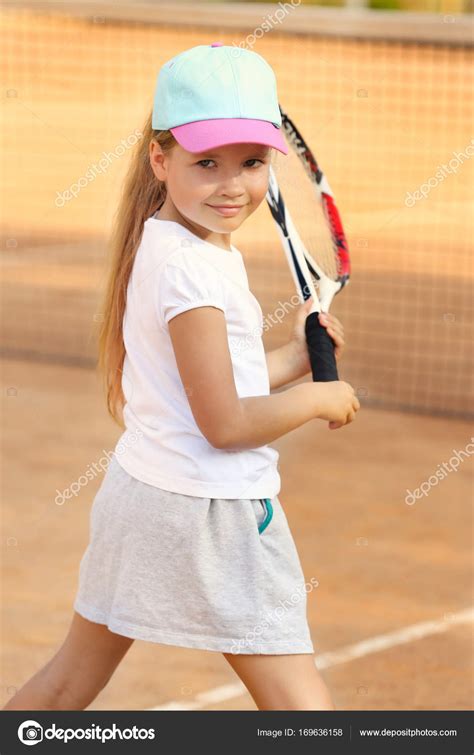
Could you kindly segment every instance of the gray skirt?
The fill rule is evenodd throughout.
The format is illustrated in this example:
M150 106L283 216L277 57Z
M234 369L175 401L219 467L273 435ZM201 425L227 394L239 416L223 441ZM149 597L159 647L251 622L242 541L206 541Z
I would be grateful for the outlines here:
M112 632L132 638L171 645L237 654L279 654L314 653L306 614L307 596L317 580L305 581L297 551L282 507L276 495L273 499L226 499L195 497L164 490L138 480L123 470L114 454L90 509L90 539L79 566L78 588L73 608L86 619L107 626Z

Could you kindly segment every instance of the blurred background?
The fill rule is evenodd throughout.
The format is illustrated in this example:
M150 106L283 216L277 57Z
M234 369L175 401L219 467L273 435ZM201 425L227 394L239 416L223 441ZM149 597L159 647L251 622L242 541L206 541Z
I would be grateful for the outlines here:
M472 90L471 26L461 16L325 9L303 6L238 3L192 4L192 15L183 4L97 3L4 4L3 192L2 215L6 324L2 342L5 355L93 366L96 358L97 303L104 270L104 250L126 165L150 106L157 69L178 50L218 38L226 44L245 45L260 52L276 70L280 100L315 151L335 193L350 244L354 273L350 286L333 308L349 330L345 374L368 404L465 417L467 411L472 371L470 320L472 309L472 209L469 194L473 179ZM291 281L266 204L235 237L244 254L251 284L267 314L288 298ZM266 340L270 349L287 337L290 318L267 329ZM440 9L461 10L460 6L439 3Z
M408 508L405 498L457 450L466 449L472 433L472 249L473 129L472 2L459 0L331 0L324 3L180 2L2 2L2 40L1 336L4 429L2 486L7 503L4 561L11 599L3 618L9 647L4 676L5 695L51 651L68 621L79 559L87 541L87 512L101 475L82 485L73 503L59 509L54 499L115 444L120 432L107 415L96 368L100 297L106 279L108 239L128 162L150 108L160 65L185 48L216 41L252 49L264 56L276 72L280 101L315 151L335 193L351 251L354 276L332 309L344 324L348 343L339 374L355 387L363 408L353 426L335 434L312 422L273 444L281 454L282 495L306 571L322 575L317 622L309 606L319 645L328 649L428 618L444 616L448 644L426 647L404 665L402 655L381 659L383 670L358 669L359 683L333 677L342 707L463 707L472 692L466 668L466 606L470 600L471 462L466 451L458 470L435 485L417 506ZM265 202L232 241L243 253L251 287L269 320L264 339L267 350L287 340L293 316L276 316L295 290ZM224 667L203 668L190 651L184 651L196 675L186 689L203 689L230 672ZM131 683L129 670L116 672L134 692L137 707L150 704L150 686ZM165 700L174 694L183 705L183 681L170 668L168 687L152 697ZM118 682L102 694L98 706L125 705ZM406 697L416 659L417 694ZM391 681L382 694L378 686L388 673ZM442 668L429 665L434 657L446 659ZM246 695L234 705L253 706ZM163 652L160 664L172 663Z

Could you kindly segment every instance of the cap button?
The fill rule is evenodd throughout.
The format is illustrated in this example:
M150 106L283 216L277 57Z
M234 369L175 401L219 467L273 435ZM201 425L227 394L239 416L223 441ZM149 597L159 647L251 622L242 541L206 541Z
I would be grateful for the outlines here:
M216 47L223 46L223 43L221 42L216 42L211 44L211 47Z

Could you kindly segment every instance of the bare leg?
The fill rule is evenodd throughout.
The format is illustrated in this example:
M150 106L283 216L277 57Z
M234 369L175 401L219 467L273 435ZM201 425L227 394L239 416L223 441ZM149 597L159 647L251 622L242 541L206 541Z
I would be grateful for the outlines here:
M91 622L74 612L71 626L63 644L53 658L22 686L2 710L84 710L106 685L121 660L134 640L114 633L104 625Z
M259 710L335 710L330 694L314 663L314 656L310 654L268 655L223 654L226 659L248 689Z

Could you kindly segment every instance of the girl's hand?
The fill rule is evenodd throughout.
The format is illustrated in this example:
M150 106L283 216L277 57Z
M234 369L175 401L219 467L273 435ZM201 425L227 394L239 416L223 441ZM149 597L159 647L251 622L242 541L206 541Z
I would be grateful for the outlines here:
M312 296L300 305L297 311L290 341L297 359L302 366L303 374L311 371L311 367L306 340L305 331L305 323L311 309L313 302ZM335 354L336 360L340 358L345 346L343 325L340 322L334 315L327 313L320 313L319 318L320 323L327 328L328 333L334 341L335 345Z
M339 359L341 356L345 346L344 335L344 330L340 321L333 315L329 313L319 313L319 322L324 326L325 326L329 335L333 340L335 344L335 358Z

